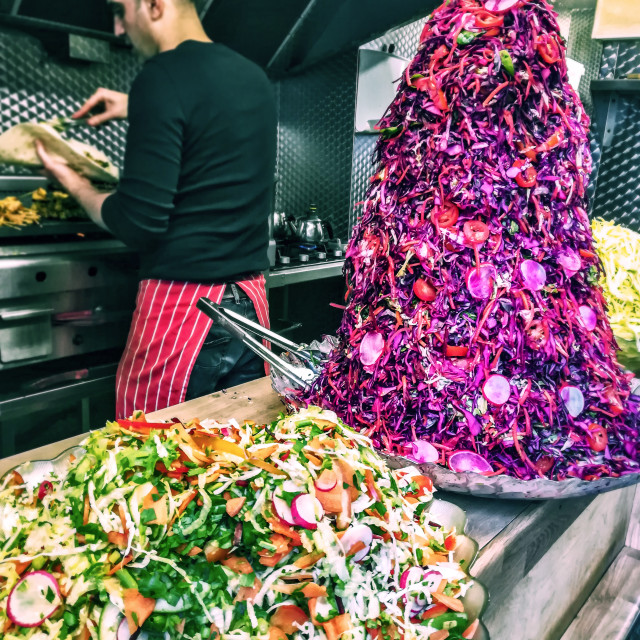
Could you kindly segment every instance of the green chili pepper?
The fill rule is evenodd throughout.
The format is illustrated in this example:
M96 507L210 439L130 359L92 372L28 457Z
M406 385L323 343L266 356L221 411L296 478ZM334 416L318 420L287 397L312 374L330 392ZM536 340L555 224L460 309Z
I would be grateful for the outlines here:
M466 30L462 30L458 35L457 40L457 44L463 46L468 44L472 42L475 38L485 32L481 31L474 32Z
M513 77L515 74L515 70L513 61L508 51L504 50L500 50L500 57L502 65L506 72Z
M138 586L136 581L130 573L124 568L122 568L115 573L115 574L124 589L131 588L137 589Z

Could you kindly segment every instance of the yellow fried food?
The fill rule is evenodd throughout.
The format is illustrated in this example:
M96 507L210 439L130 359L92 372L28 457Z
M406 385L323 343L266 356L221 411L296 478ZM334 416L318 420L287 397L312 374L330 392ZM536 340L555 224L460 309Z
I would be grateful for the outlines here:
M0 226L6 226L16 228L33 224L38 223L40 219L38 213L31 208L25 207L18 198L11 196L0 200Z

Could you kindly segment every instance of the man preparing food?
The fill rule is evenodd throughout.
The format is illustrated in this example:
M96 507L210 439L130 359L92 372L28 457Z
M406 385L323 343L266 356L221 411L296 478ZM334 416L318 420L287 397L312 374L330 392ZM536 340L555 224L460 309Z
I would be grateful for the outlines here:
M268 309L262 272L267 269L268 225L276 150L276 108L271 85L261 68L206 36L192 0L111 0L116 35L127 35L146 62L131 88L130 96L105 89L98 90L73 117L85 117L98 105L104 112L89 117L88 124L95 126L116 118L129 118L123 176L116 191L106 195L62 162L51 156L40 142L36 145L44 166L83 207L92 220L141 253L141 279L131 328L116 380L117 417L129 416L135 409L150 411L257 378L265 372L261 360L195 309L195 302L203 295L268 327Z

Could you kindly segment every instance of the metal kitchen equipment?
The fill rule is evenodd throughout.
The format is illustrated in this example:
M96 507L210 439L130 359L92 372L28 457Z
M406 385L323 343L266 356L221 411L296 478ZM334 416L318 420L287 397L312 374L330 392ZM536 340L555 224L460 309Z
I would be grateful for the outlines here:
M333 231L330 223L325 222L318 217L315 205L312 204L309 209L306 215L296 221L296 233L299 240L304 245L314 246L333 238Z
M294 383L297 387L304 388L310 385L319 372L317 368L318 361L300 345L287 339L236 313L221 306L207 298L203 297L197 301L197 308L214 321L223 326L253 351ZM287 350L295 353L298 359L304 361L305 366L291 364L278 356L260 342L254 336Z
M115 372L128 332L134 306L137 287L137 258L134 253L87 219L67 220L43 219L41 224L15 229L0 226L0 456L14 454L15 442L13 428L17 424L27 432L30 425L37 429L47 412L52 417L65 406L81 407L82 421L87 429L91 426L91 405L88 399L100 397L103 404L113 403ZM23 196L48 183L43 177L0 177L0 199L9 196Z

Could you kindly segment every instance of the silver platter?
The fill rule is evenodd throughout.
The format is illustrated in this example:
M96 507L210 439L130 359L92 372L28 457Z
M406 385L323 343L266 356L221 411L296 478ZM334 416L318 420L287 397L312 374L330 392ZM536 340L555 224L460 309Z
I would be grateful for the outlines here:
M443 500L434 499L429 506L429 516L431 521L436 522L448 529L456 528L457 547L454 553L454 560L459 561L464 560L468 575L478 553L479 545L475 540L465 535L467 521L466 512L458 506ZM20 474L27 485L36 486L55 475L57 479L64 479L74 464L86 451L82 446L76 446L62 452L55 459L24 462L10 470L0 479L0 486L7 475L15 471ZM471 622L481 617L487 607L489 599L486 587L474 577L473 583L466 593L461 599ZM490 640L490 635L481 620L479 625L471 640ZM389 466L394 469L412 465L410 461L404 459L404 463L398 467Z
M407 458L400 456L392 456L379 451L392 469L398 469L408 466L415 466L425 475L429 476L436 487L442 490L488 498L531 500L562 499L593 495L633 485L640 481L640 472L615 478L602 478L591 482L575 478L560 481L547 479L522 480L503 474L489 477L473 472L457 473L446 467L433 463L418 464ZM286 402L290 407L297 407L299 403L295 392L295 384L272 368L271 373L272 387ZM336 343L334 337L325 336L322 342L314 341L307 347L308 351L317 356L319 361L326 357ZM304 364L294 354L288 352L282 354L282 358L294 364ZM640 379L634 378L631 384L631 392L636 395L640 395Z
M418 464L402 456L391 456L380 453L391 468L398 469L408 466L415 466L425 475L430 477L435 486L442 490L488 498L531 500L564 499L593 495L633 485L640 481L640 473L630 474L616 478L603 478L591 481L586 481L576 478L559 481L547 479L521 480L504 474L489 477L473 472L457 473L443 466L433 463Z

